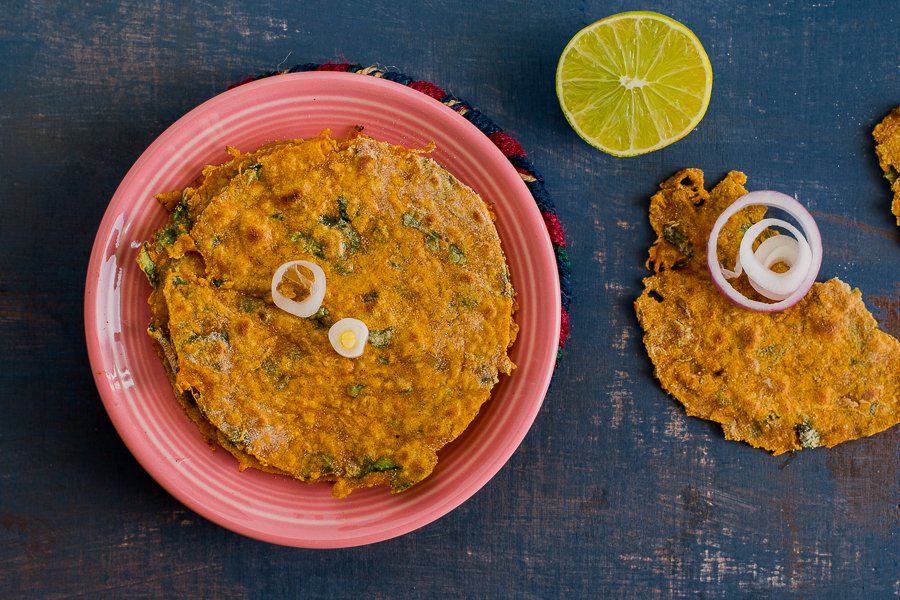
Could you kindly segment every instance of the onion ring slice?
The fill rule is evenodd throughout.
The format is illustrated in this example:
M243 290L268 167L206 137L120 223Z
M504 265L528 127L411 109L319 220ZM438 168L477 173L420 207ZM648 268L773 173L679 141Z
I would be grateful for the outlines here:
M785 235L777 235L763 241L755 251L750 250L752 254L752 262L768 271L768 276L787 290L776 291L773 285L764 286L748 274L748 279L751 286L762 295L772 300L782 300L798 287L795 276L792 281L787 278L788 273L776 273L770 270L772 265L780 262L793 266L793 274L800 276L808 269L811 258L811 251L801 255L801 243L798 239ZM776 219L785 228L788 224ZM802 244L809 248L804 238ZM743 239L750 239L749 234Z
M775 312L791 307L804 297L814 282L821 267L822 255L822 245L820 232L813 218L805 208L793 198L779 192L766 190L747 193L729 206L718 217L711 231L707 247L707 265L714 284L730 300L741 307L762 312ZM781 209L793 217L800 225L802 233L791 224L779 219L763 219L749 228L742 239L734 271L727 270L718 261L718 239L722 228L730 217L746 207L760 205ZM776 301L771 303L762 302L748 298L736 290L727 280L739 275L745 270L752 287L762 295ZM783 227L796 237L778 235L763 241L756 250L752 252L752 243L764 229L773 226ZM769 268L777 262L785 262L790 268L786 273L776 273Z
M780 219L764 218L746 230L740 245L739 256L742 265L752 286L762 295L773 300L783 300L799 288L802 284L811 264L811 250L804 236L791 224ZM754 253L751 245L765 229L774 226L785 228L793 235L794 239L784 235L777 235L764 241ZM788 271L781 273L773 271L770 267L777 262L781 254L789 267ZM764 247L765 241L770 243Z
M294 260L282 264L275 272L272 279L271 290L273 302L281 309L296 316L306 318L314 315L322 305L326 289L326 279L324 271L317 264L304 260ZM278 291L278 286L290 270L304 283L309 284L309 294L304 300L297 302ZM312 272L314 278L311 282L298 270L302 266Z
M346 317L339 320L330 328L328 336L333 349L342 356L349 358L355 358L362 355L368 338L369 332L368 328L364 322L358 319Z

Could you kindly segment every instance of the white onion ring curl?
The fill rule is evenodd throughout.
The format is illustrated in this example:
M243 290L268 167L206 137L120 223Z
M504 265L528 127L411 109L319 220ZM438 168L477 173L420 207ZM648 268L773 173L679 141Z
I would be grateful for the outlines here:
M332 346L336 352L342 356L349 358L355 358L362 355L368 338L369 332L368 328L365 323L360 320L348 317L340 319L330 328L328 336Z
M279 266L272 278L271 289L272 298L275 304L281 309L296 316L306 318L314 315L322 305L326 289L326 280L324 271L317 264L304 260L293 260ZM309 286L309 295L303 300L298 302L282 294L277 288L284 278L290 271L299 281ZM298 267L306 267L313 275L314 279L311 281L302 273Z
M717 288L735 304L754 311L773 312L784 310L799 302L807 293L817 277L822 261L822 247L821 236L813 218L805 208L793 198L777 191L756 191L745 194L733 203L720 214L711 231L707 248L707 263L711 277ZM766 218L749 227L743 236L733 272L724 268L718 261L718 239L722 228L733 215L746 207L760 205L780 209L792 216L800 225L803 233L791 224L780 219ZM748 298L736 290L727 280L739 276L742 272L746 272L750 285L763 296L776 302L768 303ZM764 230L774 226L787 230L791 235L780 234L766 239L753 251L752 244ZM779 262L788 265L788 270L782 274L771 270L771 266Z

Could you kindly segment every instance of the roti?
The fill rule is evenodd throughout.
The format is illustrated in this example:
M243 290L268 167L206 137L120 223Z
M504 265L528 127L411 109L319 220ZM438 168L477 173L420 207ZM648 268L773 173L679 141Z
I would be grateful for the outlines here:
M776 454L804 448L827 447L882 431L900 422L900 342L881 330L862 302L860 291L835 278L815 285L797 305L778 313L753 312L734 305L715 288L706 266L706 240L719 213L745 193L746 175L733 171L711 190L705 190L702 170L686 169L666 180L651 199L650 221L659 238L650 247L648 265L655 273L644 279L644 291L635 303L638 320L645 332L644 344L662 387L684 406L688 414L720 423L727 439L743 441ZM719 241L720 260L727 265L736 254L742 229L764 217L765 207L749 207L728 222ZM748 285L743 291L750 296L755 293Z
M176 394L203 432L235 455L243 467L252 466L309 482L334 481L333 494L341 497L358 488L384 483L397 493L429 476L437 462L437 450L459 436L476 416L500 377L514 370L507 352L516 336L514 291L489 204L422 152L384 143L359 134L336 140L327 131L314 139L276 142L247 155L232 150L233 160L222 166L206 168L197 185L158 197L172 212L170 222L145 243L139 262L153 285L150 330L167 364ZM328 286L320 309L306 319L275 307L270 293L273 274L282 263L309 260L322 268ZM328 341L328 327L345 316L363 320L370 332L363 355L353 359L338 355Z

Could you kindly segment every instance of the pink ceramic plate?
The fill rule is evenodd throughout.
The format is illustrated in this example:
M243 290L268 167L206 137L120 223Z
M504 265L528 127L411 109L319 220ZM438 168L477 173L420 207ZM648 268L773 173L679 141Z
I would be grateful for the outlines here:
M401 535L429 523L457 507L489 481L518 447L540 408L553 371L559 333L559 290L554 254L539 212L521 178L493 143L460 115L424 94L392 82L354 74L317 72L281 75L246 84L207 101L176 122L147 149L127 174L109 205L96 236L86 279L85 324L90 360L99 392L115 427L135 457L164 488L197 513L236 532L268 542L303 547L345 547L376 542ZM235 460L225 451L212 451L175 399L162 366L147 335L149 286L135 262L138 245L168 217L152 196L158 192L181 188L193 181L204 165L227 162L226 144L248 152L272 140L315 136L326 127L339 136L360 124L371 137L416 148L435 142L434 158L495 206L498 228L518 293L520 334L511 354L519 368L496 387L493 396L464 435L441 451L438 466L429 478L400 495L378 488L362 489L341 500L332 499L328 484L311 485L253 470L239 472Z

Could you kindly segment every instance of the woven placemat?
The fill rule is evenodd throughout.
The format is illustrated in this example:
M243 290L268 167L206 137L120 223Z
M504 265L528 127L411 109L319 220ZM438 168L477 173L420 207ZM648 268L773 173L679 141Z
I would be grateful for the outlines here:
M333 71L353 73L385 79L404 85L431 97L452 109L472 123L495 144L517 171L529 190L542 216L554 249L560 284L561 312L561 325L557 361L558 366L569 332L569 319L568 312L571 299L570 279L571 271L565 235L553 202L544 185L543 179L528 159L521 145L506 133L489 118L466 102L428 81L417 79L398 72L377 67L348 63L308 63L297 65L289 69L272 71L249 77L233 85L228 89L256 80L287 73L314 71Z

